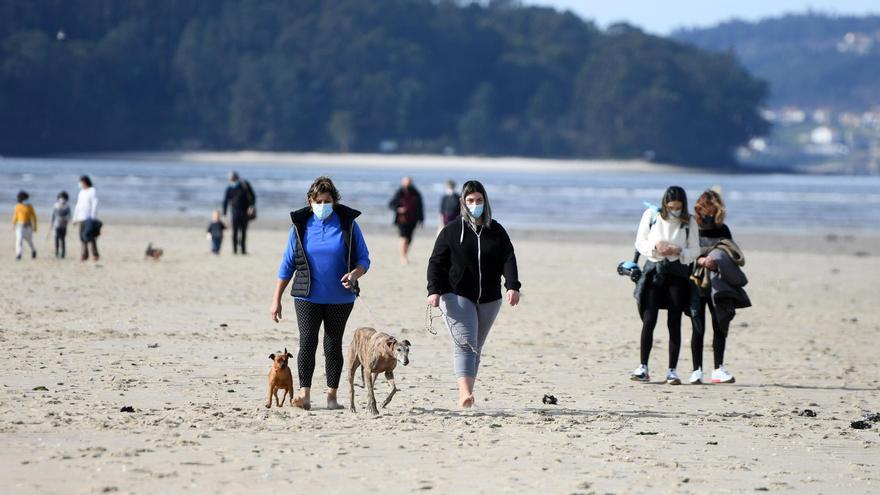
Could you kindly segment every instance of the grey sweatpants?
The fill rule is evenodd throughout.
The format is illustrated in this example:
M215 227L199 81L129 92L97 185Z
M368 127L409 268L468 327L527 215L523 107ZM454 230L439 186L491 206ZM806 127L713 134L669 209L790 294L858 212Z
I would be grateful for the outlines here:
M453 364L455 375L459 377L476 377L479 368L481 351L494 321L502 305L502 299L477 305L468 299L452 293L442 294L440 301L440 307L445 315L444 319L449 330L452 335L453 345Z

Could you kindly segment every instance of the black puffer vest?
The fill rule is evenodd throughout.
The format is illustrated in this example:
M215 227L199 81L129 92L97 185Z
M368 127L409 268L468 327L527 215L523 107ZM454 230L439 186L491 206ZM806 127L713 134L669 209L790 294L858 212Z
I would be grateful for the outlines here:
M309 265L302 241L305 235L307 221L312 217L313 213L311 207L305 207L290 213L292 223L296 233L296 246L294 259L295 263L295 271L291 288L291 295L295 297L305 297L309 295L311 282ZM353 222L362 212L337 203L333 208L333 213L339 216L344 241L348 254L348 271L353 270L356 265L356 253L352 250ZM359 294L360 288L356 286L355 293Z

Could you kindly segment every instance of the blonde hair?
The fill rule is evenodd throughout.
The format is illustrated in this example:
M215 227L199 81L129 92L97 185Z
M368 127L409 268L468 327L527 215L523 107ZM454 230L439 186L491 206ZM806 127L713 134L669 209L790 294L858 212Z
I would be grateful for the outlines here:
M703 216L707 215L706 211L715 208L714 220L716 225L722 225L726 217L726 208L720 193L714 189L705 190L694 205L698 226L705 226L703 220Z

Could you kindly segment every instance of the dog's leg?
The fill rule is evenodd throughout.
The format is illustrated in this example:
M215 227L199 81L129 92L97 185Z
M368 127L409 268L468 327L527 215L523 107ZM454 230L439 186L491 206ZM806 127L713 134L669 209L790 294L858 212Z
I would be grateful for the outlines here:
M275 402L277 407L280 407L281 405L278 398L277 391L278 393L278 388L276 387L273 391L274 399L275 397Z
M398 389L397 389L394 377L393 371L386 371L385 376L389 383L391 388L389 394L382 404L382 407L385 408L392 399Z
M279 407L283 406L284 403L286 398L288 397L288 389L289 388L285 387L283 388L283 392L279 406ZM292 401L292 396L291 399Z
M295 407L294 402L293 404L294 393L293 386L291 383L287 388L288 396L288 400L289 404L291 407Z
M379 415L374 390L373 381L372 379L366 383L366 387L368 395L369 403L369 408L370 412L374 415ZM365 369L365 373L369 374L372 378L372 371L369 369ZM363 367L366 368L366 366Z
M360 363L357 357L356 351L352 350L349 356L349 371L348 375L350 394L350 412L356 412L355 402L354 381L354 376L357 369L360 365Z
M273 387L271 381L269 384L268 399L266 404L265 405L266 408L271 408L273 389Z

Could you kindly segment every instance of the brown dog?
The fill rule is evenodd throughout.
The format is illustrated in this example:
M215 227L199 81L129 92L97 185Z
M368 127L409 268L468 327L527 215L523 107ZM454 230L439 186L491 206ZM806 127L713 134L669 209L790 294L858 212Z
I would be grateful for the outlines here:
M355 332L349 348L348 361L349 365L350 411L355 412L354 378L357 368L362 367L362 378L366 374L371 380L365 380L365 384L369 398L369 410L374 415L379 415L374 392L374 381L380 372L384 372L391 388L390 393L383 403L383 408L390 402L397 390L393 372L399 360L405 366L409 364L409 350L411 343L407 340L399 341L395 338L385 333L379 332L372 328L358 328Z
M163 249L159 248L154 248L152 244L153 243L149 243L145 252L145 259L153 259L154 261L158 261L164 253Z
M270 409L273 396L274 396L277 407L281 407L289 394L289 398L290 405L293 406L293 385L292 374L288 364L289 358L293 357L285 348L283 353L274 353L269 355L269 359L273 360L273 365L268 375L268 380L269 396L265 407ZM278 400L277 391L281 388L284 392L280 401Z

